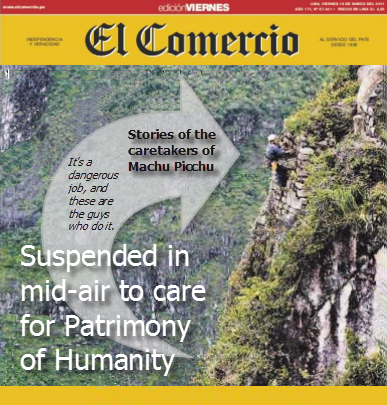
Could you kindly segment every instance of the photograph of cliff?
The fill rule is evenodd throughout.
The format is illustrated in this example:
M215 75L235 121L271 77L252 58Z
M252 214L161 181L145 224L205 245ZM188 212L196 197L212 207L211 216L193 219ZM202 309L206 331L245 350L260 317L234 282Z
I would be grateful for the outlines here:
M0 83L0 385L386 385L387 315L386 227L386 71L384 66L58 66L34 67L1 66ZM166 340L175 347L193 356L193 360L176 359L168 378L154 371L125 373L121 372L55 370L54 349L69 346L81 356L100 351L114 355L136 351L107 339L82 337L78 332L67 338L60 323L71 310L64 302L22 302L19 286L28 283L44 285L49 278L48 269L36 266L27 269L20 266L20 248L25 245L41 246L41 216L46 192L59 165L69 152L88 135L109 123L130 115L158 111L178 111L180 102L179 93L180 74L184 77L239 151L240 157L184 233L180 233L180 201L165 201L144 209L124 224L117 234L113 249L126 244L140 250L154 243L165 257L169 245L190 251L190 268L160 264L151 271L144 267L129 268L124 266L112 268L116 283L141 284L146 291L158 284L203 284L207 292L205 302L161 303L148 296L141 302L129 304L138 319L191 319L192 326L183 344L171 337ZM37 340L29 336L21 337L19 319L25 312L40 320L54 319L57 323L52 336ZM20 356L44 346L49 350L43 370L27 372L20 367Z
M386 264L386 70L382 66L353 66L339 70L340 74L313 99L285 121L285 129L279 137L286 153L277 163L285 167L287 179L282 185L273 179L266 203L259 216L242 259L230 278L226 309L221 319L219 340L211 349L206 361L207 384L231 385L385 385L386 317L387 270Z

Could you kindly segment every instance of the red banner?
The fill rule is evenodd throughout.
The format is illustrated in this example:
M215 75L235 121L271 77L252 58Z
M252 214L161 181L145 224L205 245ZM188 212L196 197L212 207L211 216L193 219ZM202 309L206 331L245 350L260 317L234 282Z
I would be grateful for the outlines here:
M262 1L240 0L226 0L224 3L206 0L196 1L151 0L143 1L111 0L67 0L63 1L57 0L3 0L1 6L1 14L132 14L273 14L376 14L387 14L387 0L369 1L323 1L301 0L270 0Z

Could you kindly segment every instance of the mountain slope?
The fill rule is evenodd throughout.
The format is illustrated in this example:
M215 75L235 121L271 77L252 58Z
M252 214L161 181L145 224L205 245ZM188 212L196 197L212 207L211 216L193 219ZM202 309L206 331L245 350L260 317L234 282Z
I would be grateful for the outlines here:
M264 208L254 227L253 234L242 259L230 278L227 305L221 321L219 340L209 351L201 379L204 384L231 385L293 385L348 384L384 385L377 370L385 365L377 350L376 338L382 338L378 327L382 318L379 299L385 290L385 269L382 265L386 258L386 199L385 168L386 154L385 109L383 102L385 71L381 66L341 68L333 81L316 98L287 120L281 140L289 156L282 163L288 167L288 179L286 187L282 190L272 181L271 189Z
M1 89L9 101L0 121L0 138L9 140L0 156L0 338L0 380L3 362L6 366L5 385L41 384L94 385L106 384L131 385L190 385L197 370L196 361L176 360L167 378L157 373L113 373L81 372L76 374L64 369L60 374L53 372L56 362L51 354L45 371L33 373L22 370L18 361L10 362L12 352L17 360L23 354L42 345L54 347L61 344L72 344L75 351L82 354L94 351L118 353L126 350L113 342L99 339L83 339L77 335L66 337L60 334L45 341L28 337L21 341L17 353L10 338L21 335L14 316L29 312L34 317L62 320L68 308L61 303L52 302L45 304L21 302L20 284L44 284L49 275L46 268L35 266L27 269L20 266L20 248L26 244L40 246L40 218L45 194L57 167L71 149L86 136L106 124L129 115L150 111L177 110L179 106L179 75L183 75L240 151L241 156L184 234L180 233L180 200L175 200L154 205L143 210L122 226L116 237L114 248L122 248L123 242L135 249L147 249L156 242L160 253L160 267L151 270L145 267L113 269L116 279L143 286L146 292L155 284L205 284L207 293L205 303L189 302L165 306L149 297L131 307L140 319L192 319L192 326L183 346L178 339L168 341L193 355L202 355L215 340L219 315L232 267L239 259L248 238L248 232L266 196L270 180L264 159L265 135L282 127L283 120L301 101L313 97L329 75L329 69L324 66L243 66L161 67L125 66L103 67L72 66L43 68L28 70L13 70L6 88ZM190 252L190 267L169 268L165 260L169 244ZM22 123L30 118L28 110L20 110L20 115L12 115L20 96L32 102L37 95L39 114L35 114L29 132L23 131ZM10 139L8 132L15 133L13 125L19 127L22 136Z

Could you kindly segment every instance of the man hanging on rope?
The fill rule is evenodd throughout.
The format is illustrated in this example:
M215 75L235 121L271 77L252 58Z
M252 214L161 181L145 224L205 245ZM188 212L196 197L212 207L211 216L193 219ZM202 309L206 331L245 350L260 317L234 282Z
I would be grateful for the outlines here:
M287 180L287 172L286 168L278 163L279 159L281 159L285 154L282 148L278 146L277 135L271 134L268 138L269 143L268 143L266 156L268 161L269 166L274 174L277 184L281 187L285 187Z

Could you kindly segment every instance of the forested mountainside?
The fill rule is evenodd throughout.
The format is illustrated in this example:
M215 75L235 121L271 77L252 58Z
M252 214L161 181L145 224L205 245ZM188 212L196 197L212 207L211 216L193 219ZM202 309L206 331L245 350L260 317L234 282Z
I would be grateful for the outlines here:
M207 355L200 378L204 384L230 385L386 385L386 361L382 354L385 349L387 276L386 271L386 70L382 66L354 66L338 69L332 82L321 91L316 98L287 119L280 138L288 154L281 163L288 168L287 186L282 189L273 181L265 204L257 220L241 261L230 277L226 309L221 317L220 336Z
M175 360L173 370L166 379L156 373L66 372L56 373L51 354L42 373L26 372L21 369L18 360L21 354L44 345L51 349L71 344L76 353L117 353L128 350L109 340L64 336L60 323L51 338L21 338L16 316L28 312L41 319L53 318L61 321L69 308L62 305L21 303L20 286L27 283L44 284L49 275L46 268L20 266L20 250L23 245L41 246L40 223L44 197L56 169L62 160L77 143L98 128L122 117L143 112L179 109L179 68L111 67L52 67L31 69L11 69L10 80L1 81L2 115L0 130L1 159L0 174L0 380L7 385L38 385L191 384L198 369L197 361ZM152 271L147 268L120 268L114 270L116 278L142 285L147 292L155 283L184 284L203 283L207 291L205 303L188 302L168 307L157 305L149 299L131 308L140 319L163 318L192 319L190 333L183 345L171 340L175 346L195 356L202 356L216 340L218 322L231 270L239 260L248 239L250 230L269 189L270 175L264 159L266 135L282 130L283 121L300 103L312 98L330 76L330 69L322 66L272 66L180 68L183 75L240 151L241 156L183 235L180 234L180 200L165 201L140 212L121 228L116 238L115 247L120 248L124 242L132 249L141 249L156 242L161 252L170 244L190 252L190 269L161 267Z

